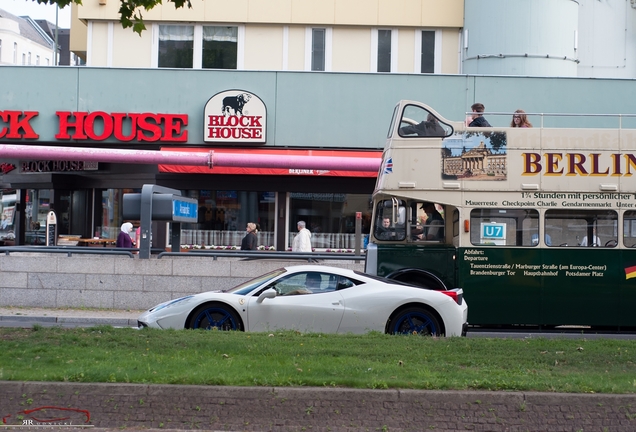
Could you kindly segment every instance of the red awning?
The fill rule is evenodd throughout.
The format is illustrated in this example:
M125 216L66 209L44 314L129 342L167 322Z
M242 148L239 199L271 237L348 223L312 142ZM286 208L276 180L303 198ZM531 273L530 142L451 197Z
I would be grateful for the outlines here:
M216 166L212 168L201 166L159 165L159 172L171 173L220 174L276 175L307 176L330 176L353 177L377 177L377 171L335 170L313 169L309 160L307 168L271 168L265 165L256 167ZM183 152L210 152L226 154L237 154L251 156L265 155L272 156L278 156L281 160L299 156L307 156L336 158L341 161L351 158L352 162L361 158L369 158L378 161L379 166L383 151L322 150L262 149L210 148L201 148L165 147L160 150L166 152L176 151Z

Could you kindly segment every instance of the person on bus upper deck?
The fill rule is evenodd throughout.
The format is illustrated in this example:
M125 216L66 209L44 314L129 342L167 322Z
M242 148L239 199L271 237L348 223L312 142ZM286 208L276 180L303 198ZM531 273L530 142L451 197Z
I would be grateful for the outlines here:
M415 134L418 136L441 137L446 136L446 132L440 125L438 120L433 114L429 113L426 120L421 122L416 125L412 125L401 127L399 130L400 135L411 135Z
M529 128L533 127L531 123L528 121L527 116L524 110L520 109L519 109L514 112L510 127L517 128Z
M467 118L467 127L491 127L488 121L484 118L482 113L485 111L485 106L481 103L474 103L471 107L473 114Z
M427 216L427 219L424 225L423 232L417 236L419 239L426 240L438 240L440 241L444 239L444 220L443 218L436 208L434 203L430 202L423 202L420 208L424 210Z

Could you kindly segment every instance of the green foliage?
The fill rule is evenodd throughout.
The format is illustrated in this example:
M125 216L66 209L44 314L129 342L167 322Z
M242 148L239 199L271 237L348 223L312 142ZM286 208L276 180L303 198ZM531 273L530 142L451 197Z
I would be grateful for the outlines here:
M304 334L292 332L256 333L206 331L140 330L102 326L90 328L71 328L49 327L38 329L0 328L0 368L3 380L223 385L236 386L318 386L380 389L397 388L414 389L499 390L586 393L636 393L634 356L636 341L601 339L521 339L396 337L382 334L351 335ZM635 415L631 408L626 415Z
M143 19L142 10L148 11L158 5L162 4L163 0L120 0L121 4L119 9L121 25L125 28L132 27L135 32L141 35L141 32L146 29ZM82 4L82 0L36 0L41 4L57 4L61 9L73 3L80 5ZM165 0L168 3L173 3L176 8L181 8L187 5L190 9L192 6L190 0Z

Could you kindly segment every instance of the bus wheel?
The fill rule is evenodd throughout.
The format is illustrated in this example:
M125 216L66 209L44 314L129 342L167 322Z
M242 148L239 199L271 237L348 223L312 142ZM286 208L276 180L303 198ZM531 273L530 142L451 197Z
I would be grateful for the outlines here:
M412 307L404 310L397 314L391 321L388 327L388 333L393 334L414 334L425 336L441 336L441 328L437 319L431 312L423 308L417 307Z

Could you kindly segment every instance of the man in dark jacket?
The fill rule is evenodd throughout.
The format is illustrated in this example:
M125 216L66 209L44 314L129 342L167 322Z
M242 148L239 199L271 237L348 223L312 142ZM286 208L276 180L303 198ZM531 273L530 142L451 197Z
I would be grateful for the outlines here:
M485 111L485 106L480 103L476 103L471 106L471 109L474 114L467 119L468 125L467 123L468 127L491 127L488 121L484 118L482 113Z

